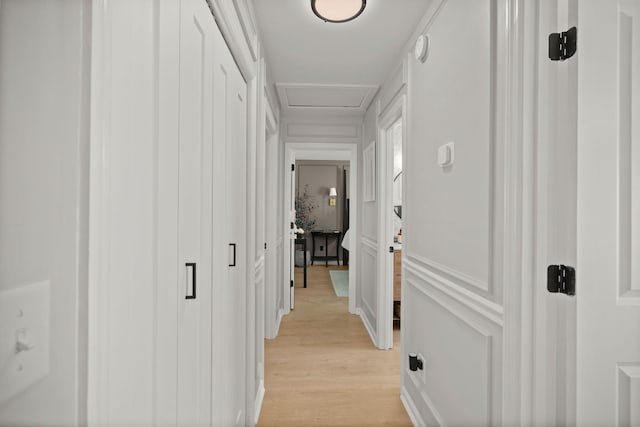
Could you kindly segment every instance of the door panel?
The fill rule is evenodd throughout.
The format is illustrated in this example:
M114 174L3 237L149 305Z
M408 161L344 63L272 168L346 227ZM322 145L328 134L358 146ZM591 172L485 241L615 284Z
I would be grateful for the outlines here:
M177 418L181 425L209 425L211 417L211 325L212 237L211 233L212 217L212 124L211 83L213 19L205 3L199 0L183 0L181 4L180 47L180 129L179 152L179 257L178 261L179 285L177 291L178 311L178 359Z
M640 425L640 299L639 254L640 198L640 37L640 1L600 1L581 2L577 8L579 35L578 69L578 187L577 288L577 425Z
M214 185L222 188L223 196L214 202L216 209L224 213L224 220L214 225L223 233L223 238L215 242L216 248L221 244L223 256L218 259L225 276L215 284L214 327L215 342L213 354L213 403L213 425L245 425L246 351L246 230L247 223L246 210L246 117L247 113L246 96L246 85L217 27L214 36L215 52L213 70L214 88L214 146L220 142L224 144L225 178Z

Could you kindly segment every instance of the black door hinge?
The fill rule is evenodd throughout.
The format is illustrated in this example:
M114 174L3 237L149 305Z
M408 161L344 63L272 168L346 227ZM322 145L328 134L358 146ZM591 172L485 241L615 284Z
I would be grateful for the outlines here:
M547 272L547 291L554 293L563 293L567 295L575 295L575 284L576 286L575 270L573 267L562 265L549 265Z
M291 164L291 170L292 172L295 171L295 164Z
M577 27L573 27L566 32L558 33L551 33L549 36L549 58L553 61L565 60L573 56L577 50Z
M292 280L290 280L290 287L293 288L294 286L294 281Z

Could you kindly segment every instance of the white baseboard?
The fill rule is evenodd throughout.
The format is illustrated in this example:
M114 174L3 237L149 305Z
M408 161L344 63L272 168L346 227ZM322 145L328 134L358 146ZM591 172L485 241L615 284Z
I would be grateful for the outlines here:
M255 402L254 411L255 416L254 425L258 423L261 411L261 410L264 400L265 393L264 380L261 380L258 389Z
M278 314L276 322L275 333L274 338L278 336L279 330L281 323L282 320L284 316L284 310L282 309L281 308L278 312Z
M413 425L417 427L427 427L424 421L420 416L411 398L404 387L402 387L400 398L403 405Z
M357 313L360 317L371 339L374 346L378 347L377 342L377 337L372 326L370 324L366 316L362 310L361 308L357 308Z

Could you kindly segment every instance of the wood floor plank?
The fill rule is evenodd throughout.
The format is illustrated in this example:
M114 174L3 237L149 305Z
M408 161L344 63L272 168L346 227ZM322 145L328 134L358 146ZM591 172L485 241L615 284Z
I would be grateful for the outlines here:
M266 392L258 427L304 426L411 426L411 422L400 400L399 350L400 344L400 331L395 331L393 350L383 351L375 348L359 317L348 313L348 298L340 298L335 295L329 275L329 269L347 269L342 266L310 266L308 270L308 288L296 287L296 309L282 320L278 337L274 340L267 340L265 346L265 382Z

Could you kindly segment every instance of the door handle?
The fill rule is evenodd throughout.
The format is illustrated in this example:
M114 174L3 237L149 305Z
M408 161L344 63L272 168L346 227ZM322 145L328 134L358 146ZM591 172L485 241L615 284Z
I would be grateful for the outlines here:
M229 262L229 267L236 267L236 245L235 243L231 243L230 242L229 247L232 248L232 255L231 257L233 261L230 264Z
M186 294L185 299L196 299L196 263L186 263L186 274L187 272L186 281Z

